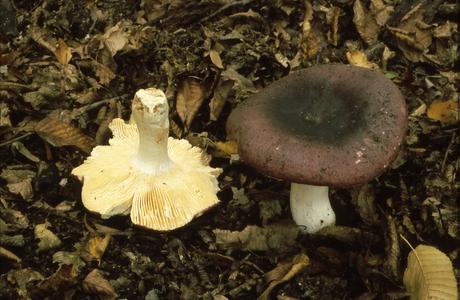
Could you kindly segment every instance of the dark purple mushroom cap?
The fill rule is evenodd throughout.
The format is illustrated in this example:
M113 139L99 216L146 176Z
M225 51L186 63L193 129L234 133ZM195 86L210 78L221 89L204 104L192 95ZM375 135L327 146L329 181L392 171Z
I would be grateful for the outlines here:
M259 92L233 110L227 122L227 130L229 137L237 141L240 157L247 163L267 175L297 183L341 187L347 187L368 182L382 173L396 157L407 127L407 113L405 101L397 86L379 72L367 69L345 65L320 65L292 73Z

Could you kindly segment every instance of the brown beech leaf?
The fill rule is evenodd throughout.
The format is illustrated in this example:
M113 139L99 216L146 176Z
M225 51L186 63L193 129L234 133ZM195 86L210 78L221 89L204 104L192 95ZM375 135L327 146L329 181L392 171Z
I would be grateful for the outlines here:
M90 153L95 144L92 138L84 134L77 128L69 124L64 123L58 119L50 117L46 117L40 121L36 124L34 129L37 134L42 138L52 145L58 147L70 145L78 148L87 153Z
M58 44L58 46L54 52L55 55L59 63L60 63L64 65L68 64L72 57L71 50L71 48L69 48L63 39L59 39Z
M96 295L101 299L107 300L116 299L118 296L108 281L106 280L98 269L94 269L89 273L83 281L83 288L87 293L91 294Z
M204 90L199 80L193 77L188 77L180 83L177 93L176 100L176 109L185 127L189 128L193 120L200 108L203 102L204 98Z
M451 260L444 253L434 247L425 245L420 245L411 251L408 257L407 267L404 273L403 281L407 290L411 295L411 300L426 299L437 299L454 300L458 299L457 282L454 273Z

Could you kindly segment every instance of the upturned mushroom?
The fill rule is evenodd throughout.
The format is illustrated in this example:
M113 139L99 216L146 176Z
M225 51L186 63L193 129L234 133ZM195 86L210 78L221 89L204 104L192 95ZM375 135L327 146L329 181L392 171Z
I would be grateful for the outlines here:
M237 141L239 154L243 161L269 176L291 181L290 205L294 221L309 233L314 233L327 226L335 224L335 214L330 204L328 192L329 187L349 187L365 183L380 175L396 157L407 127L407 112L404 99L398 88L381 73L367 69L343 65L321 65L295 72L273 83L234 109L227 122L227 131L230 137Z
M87 210L100 214L104 219L119 214L130 214L133 223L153 230L164 231L175 229L184 225L218 203L216 193L218 189L217 177L222 170L210 167L206 158L201 149L194 147L186 140L180 140L169 137L168 103L163 91L153 88L138 90L132 103L132 115L136 124L127 124L121 119L114 119L109 126L114 135L107 146L97 146L83 164L73 169L72 174L83 180L82 201Z

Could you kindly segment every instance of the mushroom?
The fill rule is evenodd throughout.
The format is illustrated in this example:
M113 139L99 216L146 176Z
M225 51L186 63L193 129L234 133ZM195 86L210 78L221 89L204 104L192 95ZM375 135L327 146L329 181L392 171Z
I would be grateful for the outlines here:
M314 233L327 226L335 224L335 214L330 204L328 192L329 187L349 187L365 183L380 175L394 160L405 135L407 124L407 112L404 99L398 88L381 73L367 69L352 66L331 64L316 66L292 73L259 92L233 110L227 122L227 131L230 138L237 141L239 155L243 161L264 173L273 177L291 181L290 205L294 221L309 233Z
M132 115L136 124L127 124L121 119L114 119L109 126L114 135L107 146L97 146L83 164L73 169L72 174L83 180L82 201L87 210L101 214L104 219L119 214L130 214L133 223L153 230L164 231L175 229L184 225L218 203L217 195L218 183L216 178L222 170L210 167L201 149L194 147L186 140L180 140L169 137L168 103L163 91L153 88L138 90L132 103Z

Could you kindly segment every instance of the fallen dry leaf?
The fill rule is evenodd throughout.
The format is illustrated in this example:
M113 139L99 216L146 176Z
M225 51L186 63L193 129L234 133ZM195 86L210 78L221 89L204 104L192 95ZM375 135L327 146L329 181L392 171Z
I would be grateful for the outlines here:
M238 146L236 142L231 140L232 141L222 142L217 142L215 143L216 149L224 153L229 156L236 154L238 154Z
M271 299L270 294L274 288L280 284L288 281L305 269L310 263L309 257L304 254L298 254L289 262L279 263L274 269L270 271L265 274L265 282L270 284L261 295L256 299L261 300L267 300Z
M209 54L211 61L216 67L220 69L224 69L223 63L221 58L219 52L213 49L212 48L209 52Z
M425 2L421 2L406 13L401 19L397 27L387 27L394 35L397 39L397 43L398 47L403 53L406 58L413 62L424 61L424 55L428 50L432 42L432 37L433 31L430 25L426 24L424 21L425 14L430 7L431 3Z
M55 50L54 53L59 63L64 64L62 65L67 65L70 61L72 57L71 48L67 46L67 45L63 39L59 39L58 42L58 46Z
M98 296L99 299L105 300L109 300L116 299L118 296L108 281L106 280L98 269L94 269L89 273L83 281L83 288L87 293Z
M346 56L348 61L351 65L370 69L378 69L378 65L374 63L369 61L365 53L362 52L357 50L353 50L355 51L347 51Z
M220 80L217 86L214 91L213 96L210 101L209 105L210 109L210 121L217 121L222 111L230 93L232 90L234 84L234 80Z
M444 253L434 247L425 245L419 245L409 253L407 267L404 273L403 281L407 290L411 295L411 300L428 299L458 300L457 282L454 273L451 261Z
M84 250L81 257L87 261L95 260L100 261L106 249L109 244L111 239L111 235L106 235L104 236L95 236L89 239L85 246Z
M6 260L17 264L21 262L21 260L17 255L10 251L0 246L0 260Z
M54 248L59 247L62 243L60 239L51 231L46 228L50 225L47 223L42 223L44 224L39 224L35 226L34 230L35 238L40 240L39 241L38 246L38 250L39 252L48 250Z
M7 103L5 102L1 102L0 105L0 128L3 127L11 127L12 125L9 115L10 110Z
M393 11L393 6L389 5L385 3L381 0L372 0L368 9L365 8L360 0L356 0L353 7L354 15L353 21L360 35L366 43L366 44L370 45L374 44L378 41L378 37L382 29L386 24L390 16Z
M330 29L327 34L327 38L330 43L335 46L339 45L338 44L339 35L338 31L339 23L339 18L343 13L342 9L338 7L332 7L327 11L326 15L327 21L331 28Z
M261 227L253 225L249 225L242 231L233 231L217 229L212 230L216 237L216 244L224 248L240 249L246 251L257 251L278 250L282 250L295 244L298 235L300 230L295 224L273 224L265 227Z
M63 122L58 119L50 117L46 117L37 123L34 128L35 132L42 138L52 145L57 147L70 145L78 148L87 153L90 153L95 144L92 138L84 134L77 128L71 125L67 124Z
M185 127L189 128L194 118L201 106L203 102L205 93L203 88L200 82L196 78L192 77L188 77L181 82L178 88L176 99L176 109Z
M20 195L24 200L32 199L33 197L32 179L36 176L35 172L27 169L6 168L1 171L0 178L4 179L7 183L7 187L10 192L14 194Z
M427 112L427 116L431 119L447 124L455 124L458 120L458 100L450 100L446 101L435 101L428 107Z
M77 272L76 268L72 265L61 265L56 272L36 285L30 288L30 293L33 299L61 298L62 292L66 290L77 283Z

